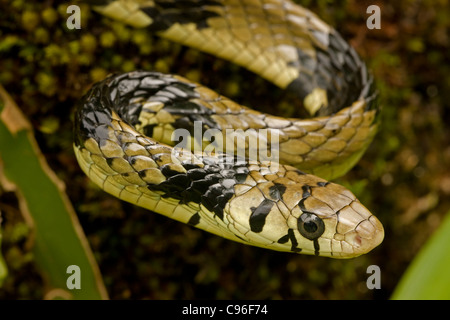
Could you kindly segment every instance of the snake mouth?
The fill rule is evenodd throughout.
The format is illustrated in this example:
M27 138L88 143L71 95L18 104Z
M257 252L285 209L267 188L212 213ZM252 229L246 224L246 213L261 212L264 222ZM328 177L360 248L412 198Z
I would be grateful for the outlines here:
M383 241L384 237L384 229L380 221L376 217L372 215L369 219L362 222L358 225L356 229L355 242L355 253L360 254L366 253L370 251L379 245Z

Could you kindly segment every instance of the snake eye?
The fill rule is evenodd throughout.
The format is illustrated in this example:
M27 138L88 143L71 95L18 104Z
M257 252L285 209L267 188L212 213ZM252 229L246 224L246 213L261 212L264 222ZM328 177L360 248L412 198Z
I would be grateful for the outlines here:
M325 230L325 226L323 221L316 214L304 212L298 219L298 229L302 236L310 240L314 240L321 236Z

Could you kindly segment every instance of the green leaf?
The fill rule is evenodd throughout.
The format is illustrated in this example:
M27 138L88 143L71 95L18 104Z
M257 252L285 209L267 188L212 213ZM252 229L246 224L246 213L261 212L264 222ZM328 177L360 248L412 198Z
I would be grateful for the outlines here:
M72 206L64 190L64 184L49 167L37 144L30 123L0 85L0 100L5 101L0 106L0 183L11 191L15 192L19 201L20 210L33 231L33 248L35 260L47 282L49 290L45 298L106 299L107 295L99 270ZM81 289L69 288L67 279L72 276L68 269L72 264L79 267ZM2 273L2 265L0 260L0 281Z
M4 279L6 278L7 274L8 273L6 264L3 257L1 247L2 233L2 229L1 225L2 221L1 212L0 213L0 287L2 287ZM2 110L4 105L4 103L1 98L0 101L0 110Z
M422 299L445 300L450 299L450 252L449 248L450 240L450 212L448 212L442 224L435 233L427 242L408 268L396 288L391 299L402 300L424 300Z
M8 274L7 267L2 255L2 251L0 250L0 287L2 287L3 282L7 275ZM1 215L1 211L0 213L0 249L1 249L2 232L1 225L2 220ZM1 100L0 102L0 109L1 107Z

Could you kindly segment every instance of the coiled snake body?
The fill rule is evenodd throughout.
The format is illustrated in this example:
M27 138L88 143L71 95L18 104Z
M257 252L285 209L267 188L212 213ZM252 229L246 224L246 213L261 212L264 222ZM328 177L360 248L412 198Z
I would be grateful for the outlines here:
M337 32L307 10L289 1L275 0L201 0L105 1L99 0L96 11L137 27L145 27L161 36L215 55L246 67L282 88L295 92L312 117L308 119L287 119L260 113L239 105L207 88L178 76L141 71L111 76L94 86L81 100L76 113L74 148L80 166L93 182L116 197L226 238L247 244L275 250L342 258L354 257L369 251L381 243L384 235L382 224L345 188L325 180L343 175L357 162L376 133L378 107L372 79L359 57ZM260 147L269 145L277 137L276 149L279 162L250 158L250 143L245 142L245 155L225 153L225 145L239 148L241 143L224 133L227 129L241 130L248 139L255 138ZM203 138L189 141L206 150L198 152L171 148L173 133L181 132L193 133L199 127ZM207 145L213 140L224 142L213 152L206 152Z

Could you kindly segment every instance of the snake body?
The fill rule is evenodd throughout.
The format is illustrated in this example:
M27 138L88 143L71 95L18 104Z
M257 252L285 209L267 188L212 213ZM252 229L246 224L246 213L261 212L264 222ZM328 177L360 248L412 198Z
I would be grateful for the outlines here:
M240 105L199 84L178 76L144 71L113 75L94 85L81 100L76 111L74 148L78 163L91 180L107 192L119 198L231 240L274 250L341 258L350 258L366 253L381 243L384 233L381 223L345 187L326 181L345 174L358 161L375 135L379 110L372 78L361 59L337 32L309 11L289 1L273 0L199 0L107 1L99 0L96 11L137 27L147 28L160 36L223 58L243 66L285 89L295 92L312 117L308 119L287 119L261 113ZM236 141L225 133L228 128L243 133L247 139L260 142L259 147L268 146L276 136L278 161L250 158L250 143ZM196 127L201 131L202 139L191 139L188 144L200 146L200 150L173 149L173 135L182 132L194 133ZM238 148L245 144L244 154L227 153L226 145ZM205 152L210 140L221 141L212 152Z

